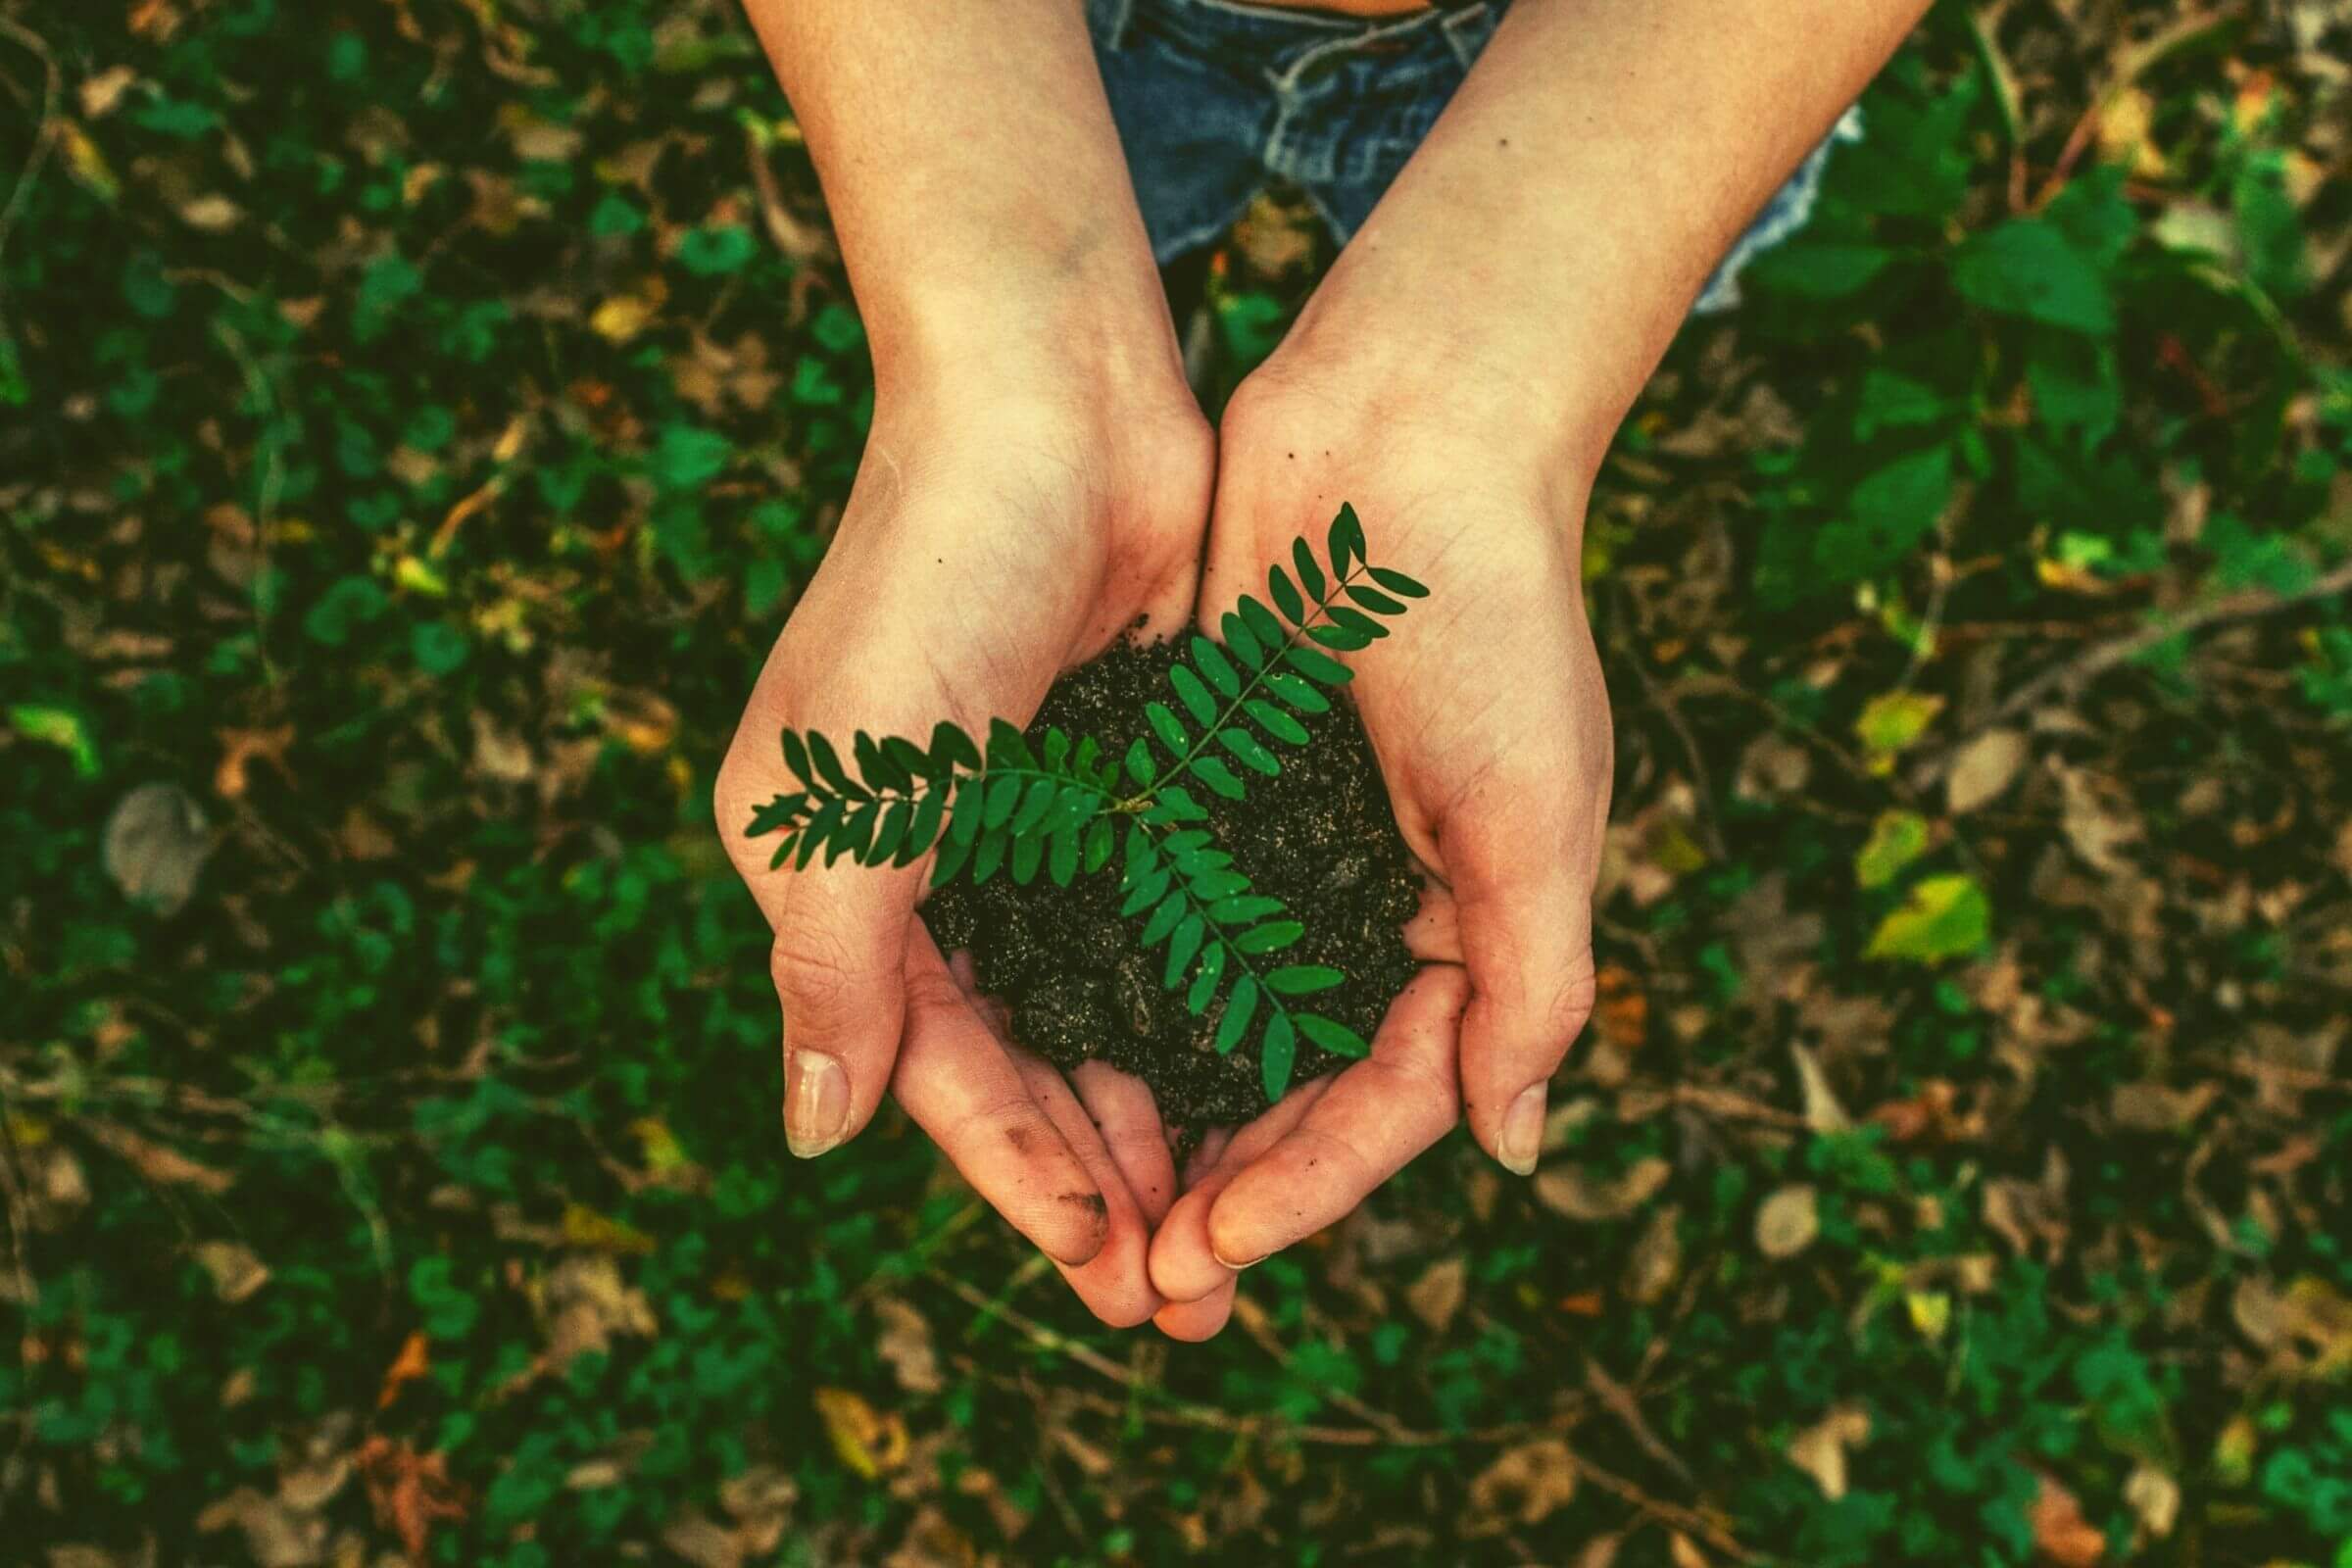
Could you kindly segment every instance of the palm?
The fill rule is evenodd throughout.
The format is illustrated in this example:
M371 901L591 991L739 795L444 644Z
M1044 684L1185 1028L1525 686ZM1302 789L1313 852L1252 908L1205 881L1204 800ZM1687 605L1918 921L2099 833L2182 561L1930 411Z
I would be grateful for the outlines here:
M1123 466L1118 453L1034 440L1031 428L983 418L959 424L921 420L916 448L878 428L833 547L765 663L721 774L718 808L738 863L775 933L772 964L783 1004L788 1056L787 1122L797 1152L822 1152L862 1126L887 1087L983 1195L1060 1265L1099 1314L1134 1323L1155 1306L1143 1274L1144 1241L1174 1188L1163 1137L1143 1086L1091 1067L1069 1081L1006 1043L989 1011L912 915L926 866L882 871L845 863L777 870L740 829L753 805L787 785L776 738L784 727L922 734L943 717L975 728L1000 715L1020 722L1037 710L1055 675L1136 625L1172 631L1189 613L1208 480L1208 452L1170 443L1164 461Z
M1152 1250L1152 1281L1174 1303L1158 1319L1167 1332L1188 1339L1215 1331L1231 1304L1233 1270L1335 1221L1468 1112L1482 1143L1523 1168L1510 1111L1532 1090L1540 1124L1542 1087L1591 1007L1590 893L1606 814L1611 754L1607 699L1582 608L1574 517L1547 518L1540 491L1484 493L1448 476L1412 473L1394 460L1300 462L1292 454L1323 446L1281 430L1237 437L1230 414L1200 617L1208 621L1257 584L1301 519L1330 514L1345 499L1361 513L1381 558L1433 587L1396 634L1352 657L1354 694L1406 842L1433 874L1426 906L1406 934L1426 967L1384 1021L1369 1057L1330 1079L1301 1087L1197 1165ZM1459 470L1481 471L1466 451Z

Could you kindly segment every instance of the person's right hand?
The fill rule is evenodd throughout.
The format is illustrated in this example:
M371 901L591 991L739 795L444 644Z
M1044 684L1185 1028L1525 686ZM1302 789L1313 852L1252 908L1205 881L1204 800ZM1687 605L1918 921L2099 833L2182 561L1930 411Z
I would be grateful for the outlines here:
M856 1135L889 1090L988 1201L1055 1261L1096 1314L1121 1326L1142 1322L1160 1305L1145 1271L1150 1233L1173 1199L1174 1174L1151 1094L1137 1081L1092 1063L1065 1081L1047 1064L1007 1045L914 914L931 858L900 870L842 863L770 870L775 840L744 835L756 806L796 786L780 755L781 728L820 729L843 746L858 728L924 741L942 718L979 735L997 715L1025 725L1057 675L1140 625L1149 637L1181 628L1190 616L1215 464L1211 434L1175 371L1171 340L1166 364L1045 388L1001 365L971 365L953 377L900 376L888 384L836 539L766 661L718 775L714 809L728 851L775 933L770 965L784 1015L784 1122L793 1153L814 1157Z

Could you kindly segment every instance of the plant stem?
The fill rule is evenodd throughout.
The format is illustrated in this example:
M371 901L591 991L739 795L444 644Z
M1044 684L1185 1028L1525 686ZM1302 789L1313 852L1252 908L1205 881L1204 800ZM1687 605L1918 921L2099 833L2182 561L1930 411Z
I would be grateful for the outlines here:
M1195 743L1136 800L1147 802L1185 770L1249 699L1257 692L1283 657L1296 648L1317 624L1331 624L1325 614L1335 597L1356 579L1357 572L1368 568L1368 564L1360 562L1346 574L1333 576L1325 592L1314 600L1314 611L1288 634L1282 644L1259 664Z

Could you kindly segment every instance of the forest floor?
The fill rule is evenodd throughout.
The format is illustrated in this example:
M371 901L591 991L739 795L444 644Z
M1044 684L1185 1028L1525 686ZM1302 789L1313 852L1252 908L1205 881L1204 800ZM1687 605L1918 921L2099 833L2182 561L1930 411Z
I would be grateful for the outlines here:
M1457 1133L1344 1223L1250 1272L1234 1326L1201 1348L1101 1329L897 1114L816 1165L786 1158L766 933L710 822L711 776L761 657L824 547L858 459L872 390L860 331L802 146L739 14L717 0L0 0L0 1555L13 1565L953 1564L2352 1564L2352 27L2339 5L2034 0L1940 7L1866 100L1868 137L1838 152L1812 226L1748 271L1740 310L1690 325L1620 436L1592 511L1588 591L1617 713L1619 769L1598 924L1602 1006L1557 1088L1543 1173L1509 1180ZM1222 247L1196 340L1213 400L1266 351L1328 252L1278 191Z

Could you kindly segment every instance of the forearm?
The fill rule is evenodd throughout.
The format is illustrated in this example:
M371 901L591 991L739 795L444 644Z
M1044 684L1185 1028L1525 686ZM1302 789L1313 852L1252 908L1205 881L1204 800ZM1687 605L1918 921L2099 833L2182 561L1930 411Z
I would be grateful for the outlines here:
M1519 0L1431 134L1343 255L1285 348L1302 359L1379 340L1394 344L1399 374L1432 363L1480 385L1462 389L1558 432L1578 461L1593 461L1655 365L1717 260L1781 181L1825 134L1926 10L1925 0Z
M935 0L891 5L872 0L746 0L747 11L778 73L819 172L887 398L892 377L983 355L992 363L991 383L1018 387L1066 361L1099 360L1098 374L1182 380L1172 329L1077 0Z

